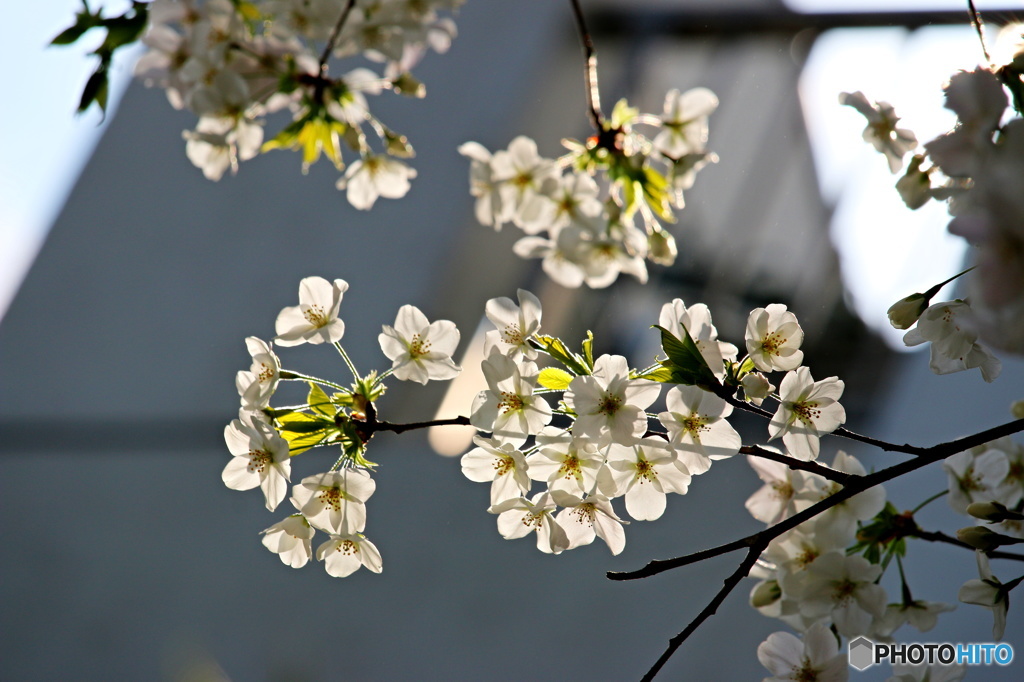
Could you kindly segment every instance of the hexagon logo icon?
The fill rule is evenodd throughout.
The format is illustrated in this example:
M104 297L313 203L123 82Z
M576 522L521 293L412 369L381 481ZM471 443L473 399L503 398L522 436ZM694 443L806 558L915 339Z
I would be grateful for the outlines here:
M849 642L849 651L848 656L850 665L859 671L863 671L873 664L873 657L874 643L864 637L859 637Z

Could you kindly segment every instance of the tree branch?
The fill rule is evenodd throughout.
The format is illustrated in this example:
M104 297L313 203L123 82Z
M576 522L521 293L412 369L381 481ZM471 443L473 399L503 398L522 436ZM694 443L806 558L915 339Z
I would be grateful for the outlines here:
M940 542L964 548L974 552L975 548L964 542L939 531L927 531L917 528L907 533L906 537L912 537L933 542ZM1011 552L999 551L994 550L985 553L991 558L1006 559L1020 561L1024 561L1024 555Z
M318 72L321 78L326 77L328 60L342 29L355 5L355 0L348 0L342 12L329 37L326 45L320 56Z
M860 478L858 475L841 472L815 462L798 460L790 456L771 451L756 445L751 446L742 446L739 451L742 454L772 460L786 465L791 469L806 471L816 474L845 486Z
M371 434L380 431L384 431L396 433L401 433L412 430L428 428L435 426L462 425L470 425L469 417L459 416L451 418L401 424L396 424L384 421L368 421L366 425Z
M585 62L584 76L588 113L592 125L599 134L603 131L603 115L601 111L600 96L598 85L597 63L596 52L578 0L571 0L574 15L584 52Z
M643 679L651 680L686 639L708 618L716 612L717 608L746 575L770 542L784 533L867 489L909 473L957 453L1017 432L1024 430L1024 419L1019 419L972 435L926 448L914 448L916 457L874 473L858 478L835 494L761 532L703 551L667 560L654 560L639 570L630 572L608 572L607 577L613 580L630 580L643 578L745 548L749 551L732 575L725 580L723 587L700 613L677 635L670 640L668 646Z

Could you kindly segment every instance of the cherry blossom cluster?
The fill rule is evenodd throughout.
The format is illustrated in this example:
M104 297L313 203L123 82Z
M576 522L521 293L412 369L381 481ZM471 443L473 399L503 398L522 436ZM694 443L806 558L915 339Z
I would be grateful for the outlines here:
M484 312L497 329L487 333L482 369L488 385L473 401L469 422L483 432L475 437L475 448L462 457L462 472L472 481L491 483L491 513L496 514L499 532L508 540L535 533L538 550L554 554L602 539L616 555L625 547L624 522L611 503L621 496L630 518L641 521L656 520L665 512L668 493L686 494L693 477L707 472L714 462L739 453L742 439L727 420L734 408L728 399L742 387L746 400L759 405L770 396L779 403L769 425L769 440L780 437L794 460L808 461L818 458L820 436L836 429L846 418L839 400L844 384L835 377L816 382L802 362L803 334L795 315L779 303L750 312L745 337L747 356L738 360L738 347L720 340L707 306L675 300L663 306L659 321L666 358L647 368L631 368L625 356L593 354L593 337L588 337L579 353L572 352L562 340L541 333L541 303L532 293L520 289L517 303L507 298L490 299ZM763 372L786 371L778 394ZM659 399L662 383L670 385L664 396L665 410L655 414L647 411ZM542 355L561 366L538 367ZM531 492L534 481L542 485L539 492Z
M961 327L1001 348L1015 352L1024 350L1024 199L1019 180L1024 174L1024 27L1018 24L1006 27L1003 34L1016 42L1005 62L954 73L945 87L945 106L957 115L956 127L919 147L916 134L899 126L893 107L885 102L872 103L860 92L840 94L840 102L856 109L868 119L863 137L887 157L892 173L900 172L907 154L912 155L896 187L907 206L916 210L932 199L947 202L952 219L947 229L972 244L977 270L969 280L973 307L962 301L940 303L935 306L957 306ZM939 373L980 366L987 381L993 379L999 364L970 341L954 344L958 350L932 351L932 369ZM922 335L908 335L907 344L934 341L924 329ZM924 314L934 320L948 313L930 309Z
M750 575L758 580L750 595L750 604L764 615L778 618L804 635L803 642L787 632L774 633L758 649L759 660L780 679L846 680L847 669L835 662L838 655L837 636L852 639L863 635L874 641L891 641L896 630L907 624L923 633L933 629L940 614L954 610L954 605L914 599L900 563L901 601L888 603L886 591L877 583L892 559L904 556L907 548L900 540L916 528L912 512L897 513L880 485L852 497L773 540ZM1024 447L1005 437L949 457L942 464L950 479L946 497L953 510L989 521L991 525L960 529L957 539L976 548L979 578L967 581L958 591L958 601L987 607L994 612L993 639L1004 637L1010 592L1022 579L1003 582L993 574L987 552L1008 544L1017 544L1024 534ZM749 456L748 460L764 484L747 500L746 507L755 518L771 526L836 493L843 486L816 473L791 469L784 463ZM867 472L855 458L839 451L832 465L832 470L861 477ZM892 680L927 679L928 667L894 672ZM952 679L962 679L966 668L955 667L944 672Z
M684 191L692 187L697 171L717 157L707 149L709 115L718 107L717 97L704 87L682 93L674 89L667 94L662 115L643 114L622 100L616 105L609 120L601 120L602 129L584 142L563 140L568 153L557 159L541 158L534 140L520 135L506 149L492 153L475 141L460 146L460 152L471 159L470 192L476 199L475 213L479 223L498 229L509 222L526 234L513 247L519 257L542 259L543 269L553 280L567 287L607 287L623 272L645 283L647 279L646 259L661 265L673 264L677 251L675 240L662 223L676 223L676 210L684 208Z
M317 529L328 535L315 554L331 576L345 577L362 566L379 573L382 569L381 553L365 535L366 503L377 487L370 474L376 465L363 456L375 422L375 401L387 390L382 381L388 377L421 383L455 378L461 370L451 359L461 336L452 321L430 321L414 305L400 307L394 326L384 325L379 338L380 348L393 365L383 372L360 375L340 343L346 327L338 312L348 283L309 276L300 283L298 305L283 309L276 319L276 336L268 343L253 336L245 340L252 359L251 369L237 373L236 384L241 400L240 414L225 430L225 440L232 457L222 474L226 486L240 491L261 487L269 510L274 511L285 498L291 478L291 458L315 447L340 448L340 455L328 470L308 476L292 487L289 500L296 512L263 531L263 544L291 567L302 568L312 557L312 539ZM306 344L333 344L354 377L351 387L283 369L274 348ZM270 407L281 381L299 381L309 386L305 404Z
M142 41L149 50L136 64L136 73L148 83L163 87L173 107L188 109L200 117L195 129L184 133L187 157L211 180L219 180L227 170L237 171L238 163L275 148L302 150L303 171L324 155L345 175L336 183L356 208L369 209L380 195L389 198L404 197L416 172L397 159L414 155L405 137L389 129L371 113L366 97L388 89L412 96L422 96L425 88L409 73L429 49L446 52L455 33L455 24L438 12L455 10L462 0L257 0L237 2L226 0L154 0L148 7L148 22ZM327 62L331 56L338 58L362 57L380 69L358 67L339 77L328 77ZM264 142L265 115L287 109L292 121L275 136ZM359 157L345 168L341 140ZM378 137L380 149L376 152L367 139L370 132Z

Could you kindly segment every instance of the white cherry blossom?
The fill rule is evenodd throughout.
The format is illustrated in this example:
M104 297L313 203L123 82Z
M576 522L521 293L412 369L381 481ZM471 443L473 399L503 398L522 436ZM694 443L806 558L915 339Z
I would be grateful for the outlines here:
M748 499L744 505L754 518L770 526L806 508L819 499L826 482L824 478L815 474L793 469L781 462L748 455L746 460L765 484ZM766 447L764 449L779 453L774 448Z
M256 337L247 337L245 341L248 350L252 358L252 363L249 371L239 371L236 376L236 387L241 397L241 403L244 410L259 410L267 407L271 397L276 391L280 378L280 360L273 351L269 344Z
M726 420L733 410L723 399L698 387L678 385L670 389L666 396L667 411L659 414L658 418L667 430L672 444L679 458L692 476L704 473L711 467L712 460L726 459L736 454L743 443L741 437Z
M887 158L891 172L896 173L903 167L903 155L917 147L917 139L913 132L907 129L895 127L900 118L895 115L894 107L885 102L877 102L872 105L861 91L851 93L839 93L839 104L851 106L867 118L868 124L863 133L864 140L870 143Z
M916 327L904 334L904 343L909 347L931 341L929 366L934 373L942 375L978 367L986 383L994 381L1001 372L1001 362L987 349L977 342L978 334L973 321L970 306L964 301L951 301L937 303L927 308L921 315Z
M490 355L490 349L496 347L504 354L513 358L522 357L528 360L536 359L537 351L530 346L529 341L539 330L542 316L541 304L538 298L527 290L517 289L518 305L509 298L505 297L490 299L485 306L485 315L497 329L485 334L485 354Z
M817 623L807 630L802 641L789 632L775 632L759 645L757 651L758 659L764 667L773 673L773 677L764 679L763 682L846 682L849 678L849 665L845 653L840 653L839 644L832 632L822 623Z
M306 343L332 343L340 340L344 336L345 324L338 316L343 294L348 290L348 283L340 279L335 279L332 283L321 277L306 277L300 282L298 306L284 308L278 316L275 327L277 335L273 342L280 346L294 346Z
M681 340L684 336L682 329L686 330L715 376L721 379L725 376L724 360L734 361L739 350L732 344L718 340L718 332L713 323L708 306L700 303L687 307L681 299L675 299L662 307L659 317L659 325Z
M663 129L655 138L653 144L658 151L673 159L679 159L688 154L700 153L705 150L708 138L708 117L715 111L719 102L717 96L709 89L701 87L682 93L677 89L672 89L667 93L664 104L664 113L661 118Z
M593 490L599 472L604 465L605 456L598 448L596 443L557 428L549 426L543 429L536 437L537 451L527 457L526 462L529 468L529 475L533 480L546 481L551 492L564 491L579 495Z
M347 467L337 471L331 471L304 478L301 483L293 487L291 502L313 526L334 534L343 535L362 532L366 519L365 502L374 492L376 484L365 470Z
M552 495L557 504L564 508L556 515L556 521L565 531L569 541L568 550L592 543L596 536L605 541L613 555L619 555L624 548L625 542L624 523L628 523L616 515L609 499L599 493L591 493L584 498L563 491L553 490Z
M494 348L489 356L482 362L481 367L489 389L479 393L473 401L470 423L478 429L491 432L495 438L518 446L525 442L527 437L537 433L552 420L551 406L540 396L534 395L539 370L533 362L517 363Z
M521 497L507 500L489 508L488 512L498 515L497 524L500 534L506 539L515 539L523 537L532 532L536 532L537 548L544 553L558 554L569 547L569 539L564 529L556 521L553 514L557 506L550 492L544 491L534 496L531 500Z
M764 308L757 308L748 315L745 337L747 351L756 368L763 371L790 371L801 365L804 353L798 349L804 339L804 333L797 320L796 316L782 304L772 304Z
M369 210L379 197L395 199L405 196L410 188L410 180L417 176L416 170L397 160L387 156L371 154L351 164L346 171L344 176L337 181L336 185L339 190L345 189L348 202L357 209Z
M574 430L587 437L606 443L610 441L628 444L647 430L647 419L645 411L657 398L660 392L660 385L654 382L630 378L630 369L626 358L616 355L602 355L595 361L592 375L574 377L564 395L565 404L577 414Z
M959 590L958 598L961 602L984 606L993 610L994 622L992 632L993 639L997 641L1001 640L1005 631L1007 614L1009 606L1009 594L1001 582L991 571L988 557L983 551L977 550L976 555L979 574L979 579L973 579L966 582Z
M224 436L228 449L233 457L223 470L222 479L226 486L235 490L248 490L259 486L264 493L267 508L273 512L284 498L290 476L289 444L276 433L272 427L251 413L240 419L235 419L224 429Z
M600 491L611 499L624 494L627 512L636 520L654 520L661 517L666 507L666 493L686 494L692 477L666 442L657 436L640 439L633 447L613 444L608 448L607 467L600 473L598 484Z
M490 499L492 506L526 494L530 488L530 478L527 472L528 466L523 454L512 443L503 443L497 440L476 435L473 440L477 446L461 457L462 472L469 479L476 482L492 482Z
M302 568L312 556L311 541L315 531L301 514L294 514L262 531L263 538L262 543L267 549L278 555L283 563L293 568Z
M334 577L346 577L363 566L375 573L382 573L382 561L380 553L374 544L360 533L349 534L331 535L330 539L319 546L317 550L317 559L323 561L328 574Z
M801 367L787 373L780 386L780 404L769 425L770 440L781 437L789 453L798 459L809 461L817 458L820 446L820 435L832 432L845 421L845 409L837 402L845 386L844 382L835 377L830 377L815 383L808 367Z
M885 590L874 582L883 571L880 565L870 563L860 555L847 556L840 549L821 555L807 567L805 580L793 596L798 600L801 613L812 618L830 618L840 634L849 637L855 637L867 633L873 618L880 618L884 614L886 602Z
M449 380L461 373L461 368L455 364L452 358L460 339L460 334L454 323L447 320L439 320L431 323L419 309L411 305L404 305L399 309L394 327L384 325L378 340L384 354L393 361L392 372L396 378L425 384L430 380Z

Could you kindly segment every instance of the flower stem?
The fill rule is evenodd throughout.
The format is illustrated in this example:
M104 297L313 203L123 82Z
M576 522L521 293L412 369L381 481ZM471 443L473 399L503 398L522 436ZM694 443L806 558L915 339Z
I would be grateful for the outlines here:
M944 490L928 498L915 507L911 512L911 516L915 514L927 505L936 500L947 494L949 490Z
M356 381L360 381L361 377L348 355L340 343L336 341L334 345L345 362Z
M588 114L592 125L598 133L603 132L603 116L601 112L600 97L598 85L597 63L596 52L578 0L571 0L571 3L584 52L585 62L584 75Z

